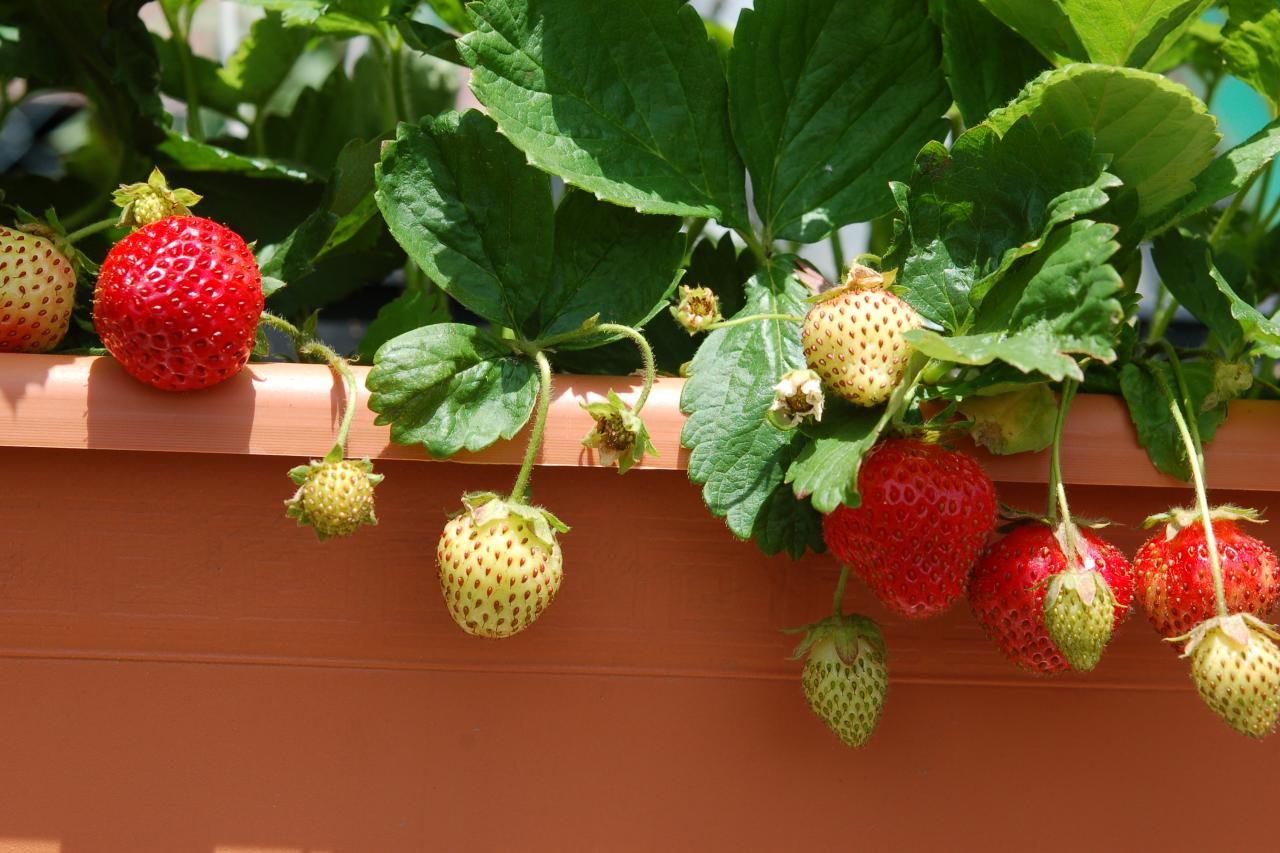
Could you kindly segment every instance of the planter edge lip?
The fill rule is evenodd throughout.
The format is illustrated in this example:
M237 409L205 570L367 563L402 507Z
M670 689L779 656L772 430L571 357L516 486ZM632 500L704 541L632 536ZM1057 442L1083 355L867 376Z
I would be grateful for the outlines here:
M5 402L0 447L319 457L331 448L340 412L340 389L324 364L254 363L233 379L203 391L176 394L155 390L129 377L117 363L108 357L6 354L0 360L0 390ZM1182 488L1186 485L1155 470L1139 445L1122 398L1105 395L1080 395L1073 407L1062 442L1066 481L1083 485ZM1269 450L1280 415L1280 401L1236 401L1230 416L1206 451L1211 488L1267 492L1267 482L1280 482L1280 459ZM542 466L599 467L594 452L580 445L593 423L580 405L614 390L630 401L640 392L640 377L556 375L545 443L537 461ZM645 458L638 470L686 470L689 452L679 444L684 421L679 402L685 380L665 377L658 379L643 415L659 454ZM393 444L387 427L375 425L364 384L369 367L354 367L362 392L348 447L350 456L387 460L431 461L422 448ZM996 482L1043 483L1047 477L1047 453L993 456L962 441L960 447L973 453ZM501 441L478 453L463 452L451 458L451 462L518 465L527 440L527 429L510 441Z

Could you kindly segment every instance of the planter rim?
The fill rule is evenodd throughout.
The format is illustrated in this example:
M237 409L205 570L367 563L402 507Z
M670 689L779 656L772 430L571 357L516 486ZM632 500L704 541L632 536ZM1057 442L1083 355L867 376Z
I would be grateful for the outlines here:
M0 391L4 399L0 446L16 447L320 457L331 449L340 413L341 391L325 365L255 362L233 379L203 391L177 394L159 391L134 380L112 359L106 357L8 354L0 358ZM1063 439L1064 471L1069 483L1147 487L1184 487L1179 481L1156 471L1139 445L1122 398L1105 395L1079 395L1072 409ZM1280 455L1271 450L1280 420L1280 401L1235 401L1230 416L1206 451L1211 488L1269 492L1280 479ZM640 377L557 375L540 466L596 467L595 453L579 444L592 427L592 419L580 407L584 401L603 398L611 387L630 402L640 392ZM659 378L643 413L659 455L645 458L640 470L686 470L689 452L679 444L685 417L678 406L684 379ZM361 396L349 442L350 456L390 460L430 460L423 448L392 444L388 427L375 425L363 384L369 367L356 367ZM995 456L969 446L995 481L1032 483L1046 481L1047 453ZM528 431L477 453L460 453L451 462L519 465Z

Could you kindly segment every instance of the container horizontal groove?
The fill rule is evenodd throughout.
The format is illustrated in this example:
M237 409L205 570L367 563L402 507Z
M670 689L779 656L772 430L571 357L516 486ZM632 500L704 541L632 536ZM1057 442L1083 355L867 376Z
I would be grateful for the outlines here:
M341 409L341 392L328 368L322 365L277 363L251 364L239 377L204 391L176 394L158 391L133 380L112 358L9 354L0 358L1 446L288 456L321 456L331 448ZM1072 407L1063 442L1065 477L1070 483L1140 487L1170 487L1179 483L1153 469L1139 443L1122 399L1103 395L1080 395ZM1232 404L1230 417L1206 452L1212 488L1267 492L1280 480L1280 458L1270 450L1276 426L1280 424L1280 402L1238 401ZM597 465L594 452L580 446L593 423L580 404L603 397L611 388L630 401L640 392L640 377L557 376L555 380L548 429L538 463L550 466L587 467ZM658 453L643 460L642 470L684 470L689 452L679 444L685 418L678 407L684 380L660 377L643 413ZM422 448L393 444L388 427L375 425L363 386L349 445L349 455L385 459L429 460ZM1018 483L1045 482L1047 453L993 456L980 451L976 453L995 481ZM517 465L523 453L526 433L479 452L458 454L454 462ZM370 368L355 367L362 386Z

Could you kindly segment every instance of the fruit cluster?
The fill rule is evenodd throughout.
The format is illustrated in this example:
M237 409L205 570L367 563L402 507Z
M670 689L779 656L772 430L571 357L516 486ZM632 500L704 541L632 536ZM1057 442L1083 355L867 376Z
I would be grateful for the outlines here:
M831 616L808 626L796 656L806 656L802 684L811 708L846 745L861 746L873 732L887 692L885 645L879 629L865 616L843 614L842 603L846 575L859 577L887 610L909 620L938 616L967 593L973 613L990 638L1013 663L1036 674L1092 670L1136 598L1158 633L1169 642L1184 642L1195 686L1206 703L1234 729L1255 738L1271 733L1280 717L1280 652L1275 631L1263 622L1280 600L1280 568L1271 549L1239 528L1239 520L1257 520L1254 513L1229 507L1209 509L1203 487L1203 456L1177 401L1161 379L1192 464L1199 500L1196 510L1175 510L1148 520L1162 529L1142 546L1132 563L1116 548L1071 516L1061 476L1059 441L1075 384L1066 382L1054 437L1047 513L1040 518L1017 514L995 544L989 544L999 520L993 483L972 458L939 445L931 431L899 424L899 436L883 436L864 458L857 479L858 506L839 506L824 516L823 533L828 549L844 565ZM820 295L804 321L805 357L830 393L862 407L889 403L886 420L893 418L895 392L915 384L905 332L921 325L913 309L885 287L885 276L855 265L845 285ZM770 420L786 429L805 419L795 403L796 377L782 380ZM804 399L811 418L820 419L823 402Z

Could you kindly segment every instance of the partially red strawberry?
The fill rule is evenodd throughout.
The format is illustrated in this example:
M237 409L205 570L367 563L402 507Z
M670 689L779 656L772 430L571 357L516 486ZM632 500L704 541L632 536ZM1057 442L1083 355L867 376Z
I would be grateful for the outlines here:
M857 508L839 507L824 518L824 538L832 553L863 579L887 608L909 618L924 618L943 612L964 593L969 572L988 541L996 522L996 497L994 487L978 463L966 455L914 439L886 439L877 445L864 461L857 481L862 503Z
M0 352L46 352L56 346L66 334L74 302L76 277L72 263L52 240L19 230L0 227Z
M969 599L977 620L1010 660L1031 671L1048 674L1071 668L1049 635L1044 622L1044 604L1048 578L1067 569L1066 558L1052 528L1041 521L1028 521L1014 528L986 552L975 568L969 586ZM1083 545L1082 564L1102 575L1115 597L1113 630L1120 625L1129 612L1134 586L1132 567L1121 552L1091 531L1082 529L1078 532Z
M1163 528L1143 545L1135 557L1134 564L1138 601L1157 631L1167 639L1187 634L1199 624L1217 615L1209 555L1202 524L1196 511L1176 510L1164 516L1152 517L1155 523L1165 522ZM1213 510L1213 529L1217 544L1227 606L1231 613L1248 613L1265 620L1280 599L1280 568L1275 555L1267 545L1242 531L1234 519L1246 517L1230 509Z
M97 282L93 322L106 347L131 375L162 390L181 391L205 388L234 376L246 364L254 346L256 329L264 304L260 272L251 250L239 235L216 222L193 216L174 216L152 223L123 238L108 254Z

